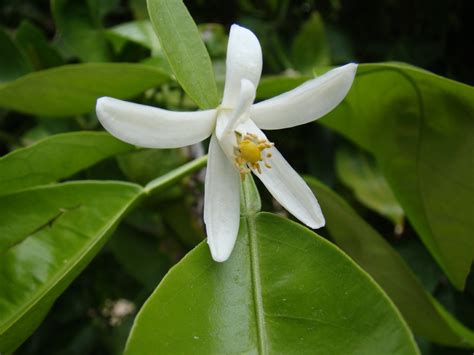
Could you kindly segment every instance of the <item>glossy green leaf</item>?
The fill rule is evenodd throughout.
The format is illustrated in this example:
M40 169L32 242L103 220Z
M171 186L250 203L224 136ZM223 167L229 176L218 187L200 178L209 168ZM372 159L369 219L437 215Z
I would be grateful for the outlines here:
M163 49L173 70L178 81L186 92L196 103L200 108L215 108L219 103L219 99L212 66L210 58L198 31L197 27L185 6L182 0L148 0L148 9L150 17Z
M84 64L68 65L29 74L7 84L0 86L0 106L27 113L49 116L63 116L88 112L94 109L97 98L101 96L110 96L118 98L130 98L150 88L168 81L169 77L162 71L147 65L119 63L98 64Z
M247 186L244 196L246 205L236 246L229 260L219 264L212 260L207 245L203 242L170 271L139 312L127 343L125 354L179 353L216 354L240 353L253 354L281 353L286 354L346 354L349 348L351 353L370 354L418 354L416 346L408 329L396 309L375 283L347 257L331 244L298 224L274 215L254 212L258 202L250 192L253 187Z
M294 40L292 48L292 61L294 64L296 69L303 72L308 72L315 66L324 66L330 64L330 53L329 46L326 40L324 25L323 21L319 13L313 13L307 21L305 22Z
M143 191L140 186L126 183L110 182L78 182L39 187L0 197L0 234L2 242L0 246L0 284L2 285L0 293L0 352L11 352L37 327L48 311L55 300L87 264L103 245L112 230ZM5 243L6 238L10 243Z
M373 154L408 218L425 244L456 288L462 289L474 258L474 219L472 215L474 208L474 136L474 88L446 79L407 65L397 64L373 64L359 66L357 77L350 92L343 103L323 119L323 123L335 129Z
M114 155L132 150L134 147L118 140L107 133L93 132L75 132L55 135L44 139L30 146L16 150L5 156L0 158L0 196L15 191L38 185L50 183L69 176L96 163L101 160Z
M404 213L393 193L379 169L368 155L359 150L350 150L347 148L341 148L336 153L336 169L338 176L345 185L352 189L355 195L360 202L369 208L382 215L390 219L395 224L395 233L400 234L403 230L403 225Z
M13 41L7 33L0 26L0 85L6 82L11 81L21 76L26 74L32 70L31 66Z
M16 44L20 47L27 57L35 70L39 70L62 65L64 62L57 51L49 44L43 32L37 27L25 19L20 25L16 33Z
M85 266L104 244L106 237L137 200L150 194L160 192L178 182L186 175L205 165L206 156L188 163L149 183L146 188L131 183L89 181L39 186L0 196L0 286L0 352L11 352L27 337L32 333L45 316L54 301ZM48 147L46 140L28 149L32 156ZM43 167L38 164L31 164L30 175L41 175ZM110 150L113 145L104 140L104 145ZM22 158L28 159L28 155L18 151ZM70 172L69 167L63 168L63 173ZM58 135L50 139L58 139L64 135ZM84 143L85 153L89 150ZM97 137L107 137L99 133ZM60 172L62 168L55 169Z
M397 306L415 333L439 344L463 347L474 347L474 332L465 327L452 316L430 295L425 291L422 285L400 255L386 242L384 238L361 218L356 213L342 198L321 183L311 177L306 179L311 189L315 192L326 219L326 224L331 236L339 246L372 276L385 291Z
M110 60L110 51L104 30L101 23L102 8L98 7L103 2L91 1L61 0L51 0L51 9L59 35L70 50L83 61L90 62L104 62Z

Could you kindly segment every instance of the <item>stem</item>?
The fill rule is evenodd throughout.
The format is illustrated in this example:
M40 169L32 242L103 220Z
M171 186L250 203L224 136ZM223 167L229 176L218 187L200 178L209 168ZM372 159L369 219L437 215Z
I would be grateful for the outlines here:
M149 182L144 188L144 194L150 194L159 191L163 190L174 184L180 180L184 177L200 169L206 165L207 161L207 155L201 157L187 163L172 171Z

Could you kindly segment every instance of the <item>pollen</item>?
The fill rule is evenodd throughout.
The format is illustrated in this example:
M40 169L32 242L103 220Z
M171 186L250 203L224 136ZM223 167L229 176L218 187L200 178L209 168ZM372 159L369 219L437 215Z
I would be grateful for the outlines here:
M271 148L274 144L265 139L260 138L254 134L248 133L242 136L236 132L237 143L237 147L234 147L235 161L235 165L239 170L242 180L250 171L250 167L260 173L261 173L261 169L260 162L263 162L264 166L268 168L272 168L266 159L272 157L271 153L261 154L266 149Z

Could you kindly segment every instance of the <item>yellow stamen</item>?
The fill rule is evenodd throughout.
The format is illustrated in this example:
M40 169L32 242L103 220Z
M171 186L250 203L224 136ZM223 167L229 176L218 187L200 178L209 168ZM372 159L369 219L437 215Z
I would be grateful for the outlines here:
M263 162L266 168L271 168L271 166L266 160L266 158L270 158L273 154L268 153L262 157L262 151L266 149L271 148L274 144L265 139L261 139L256 134L248 133L243 136L238 134L236 135L238 146L234 148L235 160L235 164L239 170L242 179L244 179L246 174L250 172L249 167L261 174L262 172L260 162Z

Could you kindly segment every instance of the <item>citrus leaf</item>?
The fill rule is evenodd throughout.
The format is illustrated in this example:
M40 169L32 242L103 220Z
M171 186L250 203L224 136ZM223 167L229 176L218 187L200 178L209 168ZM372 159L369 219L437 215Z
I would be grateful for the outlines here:
M164 52L167 57L177 79L185 91L196 103L201 108L213 108L217 106L219 102L214 74L210 58L201 38L197 27L182 0L147 0L148 10L151 20Z
M41 29L32 24L27 20L23 20L17 30L15 39L17 44L25 54L31 63L35 70L39 70L57 66L64 64L63 60L59 54L49 43Z
M472 233L474 222L472 215L474 208L474 138L474 88L435 75L408 65L398 64L369 64L360 66L352 88L343 103L325 117L321 122L341 133L374 155L397 199L425 245L456 288L462 289L474 259L474 239Z
M336 153L336 169L339 179L347 186L352 189L357 199L364 205L394 222L396 234L400 234L403 230L403 224L404 214L402 209L392 192L381 172L369 156L361 151L351 150L347 148L341 148Z
M0 294L0 351L9 353L20 345L40 323L56 299L101 248L116 225L143 192L141 187L133 184L114 182L94 182L88 181L36 187L13 194L0 197L0 234L2 243L0 245L0 282L2 286Z
M134 147L118 140L107 133L97 132L74 132L50 136L30 146L16 150L5 156L0 158L0 195L11 193L15 191L38 185L50 183L69 176L96 163L101 160L114 155L132 150Z
M229 260L223 263L214 262L205 243L200 244L169 272L138 314L127 343L125 354L178 353L196 353L211 354L238 353L267 354L271 353L294 354L346 354L348 350L355 354L419 354L413 338L397 310L377 285L355 264L332 244L301 226L286 219L266 213L254 213L258 203L252 192L256 190L247 184L242 195L248 195L249 206L245 209L236 246Z
M425 291L422 285L400 255L386 242L384 238L361 218L356 213L345 201L334 192L315 179L307 177L306 181L317 196L326 219L326 224L331 236L337 244L375 279L397 306L415 333L439 344L462 347L474 347L474 332L465 327L451 315L429 294Z
M162 71L147 65L122 63L79 64L67 65L37 72L26 75L16 80L0 86L0 106L26 113L49 116L63 116L88 112L94 109L97 98L103 96L111 96L117 98L130 98L150 88L169 81L169 76Z
M69 49L84 62L105 62L111 59L110 51L104 30L101 23L101 18L105 9L101 9L99 2L66 0L51 0L51 9L59 35Z
M302 26L295 39L294 40L292 48L292 61L297 69L302 72L308 72L315 66L322 66L330 64L330 49L326 39L326 36L323 21L319 13L313 13L307 21Z
M0 56L0 85L13 80L33 70L30 65L19 49L7 33L0 27L0 53L2 53Z

